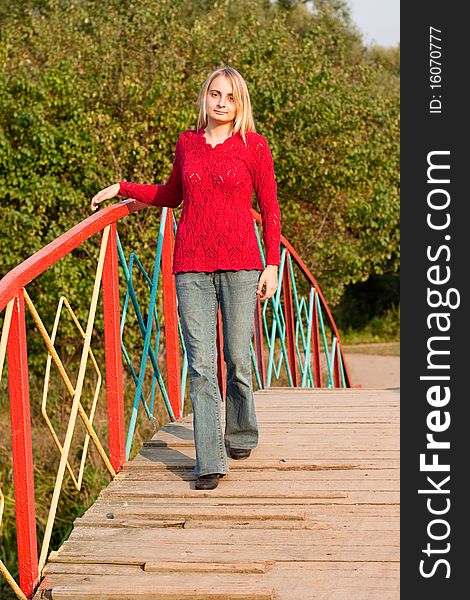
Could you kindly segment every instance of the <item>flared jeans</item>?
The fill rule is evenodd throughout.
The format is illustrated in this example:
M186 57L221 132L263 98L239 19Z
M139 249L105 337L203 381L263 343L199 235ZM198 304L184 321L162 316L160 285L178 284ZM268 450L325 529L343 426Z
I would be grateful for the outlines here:
M257 286L262 270L219 270L212 272L180 272L175 275L178 308L187 355L193 417L196 463L193 472L194 477L211 473L225 474L229 472L226 447L249 449L256 447L258 440L258 428L253 395L250 344L254 329L254 318L257 305ZM223 326L223 348L226 365L226 391L225 430L223 434L221 418L221 397L217 376L217 360L216 329L219 304L221 311Z

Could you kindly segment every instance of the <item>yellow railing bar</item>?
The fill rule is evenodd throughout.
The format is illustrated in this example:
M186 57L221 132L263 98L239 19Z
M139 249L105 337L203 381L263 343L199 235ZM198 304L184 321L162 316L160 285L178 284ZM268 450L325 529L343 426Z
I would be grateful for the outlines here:
M47 553L49 548L53 524L56 512L71 443L82 392L91 340L102 275L105 256L109 234L110 226L107 226L103 231L97 268L84 341L76 386L68 425L60 461L50 509L43 540L39 562L38 569L41 575L47 559ZM88 420L83 412L82 418L84 417Z
M50 340L44 338L47 346L54 347L62 306L65 305L76 326L83 338L85 337L85 333L71 307L67 299L61 295L56 313L56 316ZM49 351L47 360L42 405L42 414L48 426L52 436L60 452L62 451L62 447L59 441L52 425L46 411L48 388L52 358L52 354ZM72 471L69 461L67 461L67 468L78 491L81 489L81 485L89 442L90 438L90 434L87 429L86 439L84 443L78 481ZM98 376L98 380L90 413L90 428L94 415L101 386L102 377L97 362L90 347L89 355ZM75 391L65 371L62 362L58 359L60 363L60 373L72 398L74 397ZM107 457L104 450L99 446L97 446L100 453L106 464ZM80 415L82 418L83 408L80 402L79 407ZM40 318L33 315L36 324ZM114 471L111 467L111 475L115 475Z
M8 304L6 308L4 321L2 330L2 334L0 340L0 383L2 378L3 368L7 345L9 332L11 323L11 319L13 310L14 302L14 297Z
M2 561L0 559L0 572L5 578L15 593L18 598L22 600L27 600L27 598L22 591ZM1 527L2 519L4 507L4 497L2 492L0 488L0 529ZM2 364L1 355L0 357L0 368ZM0 347L0 353L1 351L1 345ZM10 315L11 317L11 310ZM1 374L1 368L0 371Z
M43 337L49 353L57 366L70 394L75 401L76 391L73 386L57 353L40 317L25 289L24 291L25 301L41 334ZM94 430L82 406L80 401L78 403L78 411L84 423L88 433L92 439L108 470L113 477L116 475L115 471L112 466L101 443ZM53 437L61 453L63 452L63 448L55 433L48 417L43 413L46 421L50 426ZM85 355L85 368L86 366L86 355L82 353L82 361ZM70 467L69 471L76 482ZM80 389L80 395L76 396L80 399L81 391ZM88 340L88 351L89 345L90 340ZM82 368L82 362L79 367Z

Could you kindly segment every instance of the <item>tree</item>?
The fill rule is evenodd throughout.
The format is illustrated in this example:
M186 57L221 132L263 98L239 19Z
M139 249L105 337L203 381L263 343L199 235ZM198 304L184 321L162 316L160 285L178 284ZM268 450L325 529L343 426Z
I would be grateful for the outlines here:
M133 2L77 0L22 1L16 11L3 18L0 57L0 188L3 227L13 234L2 239L3 273L88 214L88 199L102 186L117 180L165 181L171 167L175 142L180 131L195 127L197 91L208 72L220 64L236 65L249 83L258 131L267 136L273 152L281 207L283 233L300 249L331 303L338 301L346 284L398 268L399 253L398 236L399 206L398 183L399 102L397 62L381 51L366 50L350 19L346 4L340 0L317 1L313 12L302 2L275 4L257 0L221 1L137 0ZM119 230L131 245L147 246L154 236L155 210L123 222ZM82 276L88 256L67 266L67 279L80 288L88 285Z

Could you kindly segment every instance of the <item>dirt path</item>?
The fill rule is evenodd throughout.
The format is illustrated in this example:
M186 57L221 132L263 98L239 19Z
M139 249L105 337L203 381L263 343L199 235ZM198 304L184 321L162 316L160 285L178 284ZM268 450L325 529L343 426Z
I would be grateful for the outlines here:
M400 387L400 356L388 356L369 354L360 354L346 351L346 358L350 373L353 386L359 386L370 389L375 389L396 388Z

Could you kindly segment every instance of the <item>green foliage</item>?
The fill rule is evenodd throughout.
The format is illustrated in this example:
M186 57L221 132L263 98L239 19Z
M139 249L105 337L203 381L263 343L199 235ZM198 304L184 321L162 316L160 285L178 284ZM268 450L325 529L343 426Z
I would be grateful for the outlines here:
M89 198L100 188L119 179L163 182L170 172L176 138L183 129L196 126L196 92L209 71L221 64L235 65L249 82L258 130L268 137L274 156L284 235L299 249L332 304L338 301L345 285L398 268L398 146L399 140L398 51L365 49L351 21L344 1L318 1L314 13L301 2L287 2L280 6L257 0L224 1L138 0L134 2L77 0L44 0L20 3L12 14L0 10L3 20L0 56L0 194L3 209L2 228L10 234L1 238L2 274L89 214ZM121 223L120 230L129 243L146 247L155 236L156 210ZM93 261L92 256L82 256L53 281L67 282L69 289L76 286Z
M255 0L19 0L14 3L0 0L0 200L2 207L0 246L0 276L90 214L90 199L99 189L116 181L164 182L170 173L176 139L182 130L196 127L196 94L211 69L227 64L238 68L248 82L258 131L267 137L274 157L283 232L299 253L318 281L330 306L339 301L346 286L399 270L399 50L365 48L343 0L317 0L314 12L303 2ZM85 326L99 244L97 237L78 249L27 287L50 332L60 292L67 296ZM153 264L159 211L150 209L120 222L119 233L127 252L134 249L145 264ZM35 412L39 405L45 358L40 337L28 339ZM63 360L76 361L80 338L69 318L63 318L58 346ZM2 487L11 480L6 454L2 458ZM63 514L74 513L72 495L64 493ZM55 543L60 542L70 521L59 521ZM125 330L138 353L136 324ZM102 331L102 317L99 313L96 325L98 339ZM50 490L53 468L43 484ZM95 487L92 471L87 476L91 488ZM370 333L374 337L380 325L376 323Z
M359 330L367 325L373 317L379 317L387 312L389 308L399 303L400 287L399 278L397 274L387 274L380 276L372 276L365 282L359 282L347 287L340 302L335 308L335 319L338 326L343 328L350 327Z
M366 282L360 282L347 286L339 304L335 308L335 320L340 331L343 344L387 342L398 341L400 332L400 311L399 307L400 293L400 282L397 274L390 273L380 276L371 276Z
M341 331L341 338L344 345L355 344L377 344L391 342L399 342L400 336L400 310L399 306L394 305L382 314L373 316L368 322L359 329L349 326L344 330Z

